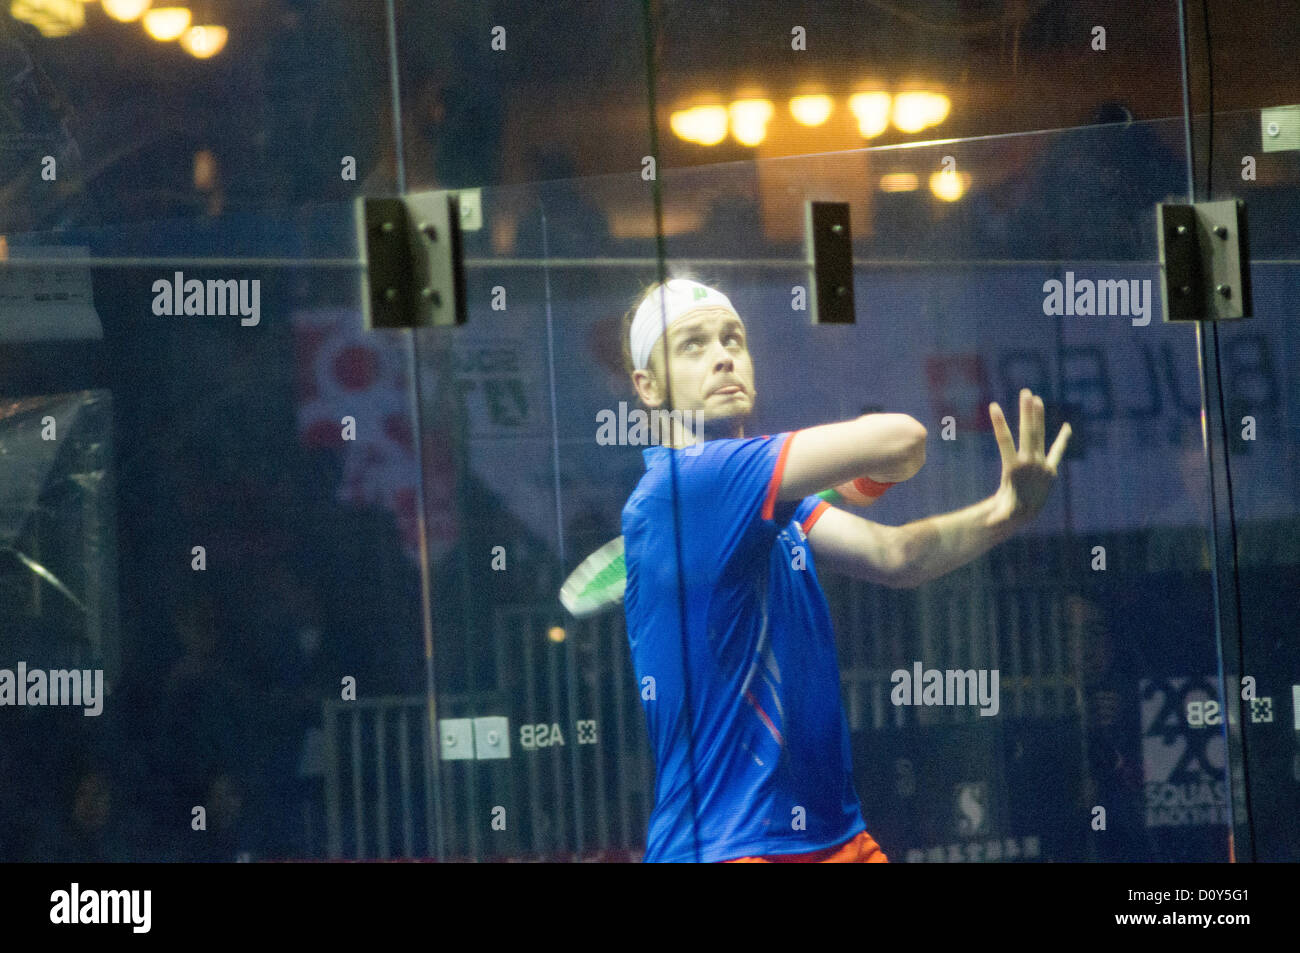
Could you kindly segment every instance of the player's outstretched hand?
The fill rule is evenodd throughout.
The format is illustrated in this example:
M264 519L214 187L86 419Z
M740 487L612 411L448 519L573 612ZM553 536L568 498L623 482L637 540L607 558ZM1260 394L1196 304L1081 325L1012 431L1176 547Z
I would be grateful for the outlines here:
M1045 439L1044 402L1025 387L1020 393L1020 445L1017 449L1003 411L996 402L990 404L989 413L1002 458L1001 484L994 496L996 502L995 515L1018 525L1031 521L1045 504L1055 479L1072 430L1068 423L1063 424L1049 452L1044 453Z

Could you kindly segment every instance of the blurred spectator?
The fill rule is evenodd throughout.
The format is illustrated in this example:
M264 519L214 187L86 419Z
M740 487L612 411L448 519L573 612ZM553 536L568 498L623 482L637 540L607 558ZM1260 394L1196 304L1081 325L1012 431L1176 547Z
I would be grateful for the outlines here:
M1106 831L1096 832L1098 859L1109 861L1138 860L1155 856L1146 834L1144 806L1145 793L1139 734L1137 680L1140 674L1116 659L1115 637L1107 614L1100 602L1079 593L1066 598L1065 608L1069 642L1079 654L1079 674L1082 688L1088 769L1083 792L1086 812L1099 805L1106 809Z
M204 862L237 862L255 859L244 809L245 796L243 783L234 774L222 773L215 776L207 786L201 803L205 810L206 830L192 830L186 842L185 859Z
M259 634L260 655L255 659L256 675L264 690L256 695L264 704L258 715L262 742L259 760L266 850L278 857L305 856L309 851L306 819L323 798L323 767L320 716L322 699L338 695L338 650L326 633L324 616L314 590L296 571L281 566L271 568L266 579L267 609Z
M245 761L250 753L249 736L255 728L249 717L246 691L219 652L218 621L214 601L205 594L181 605L174 614L175 629L184 651L168 673L158 709L162 767L183 803L197 804L211 777Z
M105 769L94 767L67 775L72 780L71 791L60 800L56 814L47 811L44 835L32 860L44 862L84 863L125 862L137 859L132 852L129 837L122 822L121 799L115 796L115 785Z

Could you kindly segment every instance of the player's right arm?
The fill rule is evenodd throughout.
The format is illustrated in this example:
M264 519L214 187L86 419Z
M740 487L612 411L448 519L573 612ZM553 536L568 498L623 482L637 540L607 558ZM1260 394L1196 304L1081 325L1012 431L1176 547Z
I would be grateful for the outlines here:
M778 496L779 500L796 500L862 476L881 483L898 483L909 479L919 471L925 462L926 429L920 422L906 414L879 413L865 415L851 420L804 429L792 435L787 449Z

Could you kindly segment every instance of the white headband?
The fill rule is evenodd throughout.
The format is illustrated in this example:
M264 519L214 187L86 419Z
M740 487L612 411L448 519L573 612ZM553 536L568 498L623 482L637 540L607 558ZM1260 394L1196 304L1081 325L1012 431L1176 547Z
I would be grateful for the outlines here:
M737 313L728 298L720 292L689 279L673 279L651 292L638 308L630 329L630 346L635 370L647 368L652 349L666 328L696 309L711 307L719 307Z

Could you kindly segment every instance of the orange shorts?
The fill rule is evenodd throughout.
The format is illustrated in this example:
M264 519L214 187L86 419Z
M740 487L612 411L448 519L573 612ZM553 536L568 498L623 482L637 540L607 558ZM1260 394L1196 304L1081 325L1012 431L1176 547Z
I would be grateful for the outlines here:
M726 861L723 863L880 863L889 862L886 855L866 831L861 831L858 835L842 844L807 853L758 856L749 856Z

